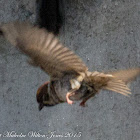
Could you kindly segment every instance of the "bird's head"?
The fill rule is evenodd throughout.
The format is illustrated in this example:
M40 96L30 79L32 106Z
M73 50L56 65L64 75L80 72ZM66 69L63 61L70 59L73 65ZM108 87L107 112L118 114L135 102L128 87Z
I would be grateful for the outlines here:
M48 86L49 82L44 83L43 85L38 88L36 96L37 101L39 105L39 110L40 110L45 106L52 106L52 102L49 95L48 90Z

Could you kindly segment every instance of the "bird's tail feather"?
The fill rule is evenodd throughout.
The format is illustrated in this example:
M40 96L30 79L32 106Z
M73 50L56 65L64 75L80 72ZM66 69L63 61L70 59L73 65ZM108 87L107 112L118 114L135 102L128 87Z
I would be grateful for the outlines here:
M103 87L103 89L110 90L121 94L126 96L130 96L128 95L131 94L131 90L129 88L122 80L118 80L114 78L113 79L107 82L106 86Z
M129 83L135 79L139 74L140 76L140 68L134 68L136 69L132 69L116 71L105 73L107 74L95 72L91 73L88 79L88 82L93 84L94 86L97 90L97 91L101 89L109 90L119 93L123 95L128 96L131 94L131 90L129 89L128 84Z

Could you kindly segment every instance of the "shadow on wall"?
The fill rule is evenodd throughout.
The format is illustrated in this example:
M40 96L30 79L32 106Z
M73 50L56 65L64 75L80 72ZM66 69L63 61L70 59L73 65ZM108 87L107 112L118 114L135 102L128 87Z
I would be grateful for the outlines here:
M58 33L59 35L59 31L63 24L65 19L64 16L65 18L64 1L62 0L36 0L37 17L37 24L39 24L41 28L42 27L46 28L49 32L52 32L57 35ZM79 5L79 6L85 3L79 1L75 1L71 2L72 1L67 1L67 2L69 6L69 8L73 7L73 5ZM102 2L102 0L93 0L94 5L95 7L93 8L96 8L96 6L100 6ZM88 6L88 2L87 0L87 4Z
M37 7L37 14L38 12L37 23L41 26L39 27L43 27L46 28L49 32L53 32L54 34L58 34L63 22L62 14L62 10L61 12L63 6L61 5L63 4L61 0L38 0L36 1Z

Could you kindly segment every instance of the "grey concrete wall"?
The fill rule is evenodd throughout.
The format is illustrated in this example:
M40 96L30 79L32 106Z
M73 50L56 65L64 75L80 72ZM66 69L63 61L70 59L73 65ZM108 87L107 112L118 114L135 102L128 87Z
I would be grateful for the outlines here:
M40 131L40 134L51 134L51 132L56 131L55 134L64 134L67 132L76 133L81 132L81 138L51 138L52 139L61 140L65 139L74 140L140 140L140 78L135 82L131 84L132 96L129 98L116 93L103 91L94 98L87 102L88 107L83 108L79 107L79 102L71 106L66 104L58 105L54 107L45 108L40 112L38 111L38 107L35 96L37 88L44 82L49 80L48 76L38 68L33 68L26 63L27 58L4 40L0 38L0 134L3 134L7 131L14 131L18 134L22 133L27 135L25 138L13 138L15 139L23 139L27 140L34 139L40 139L45 140L50 138L31 138L27 134L31 131ZM64 44L77 53L83 60L86 63L90 70L95 70L102 71L140 66L140 0L63 0L63 11L65 14L65 20L63 28L61 29L60 38ZM17 19L23 20L27 19L33 22L35 21L35 0L0 0L0 22L5 22ZM10 140L11 138L5 138L1 137L2 140Z

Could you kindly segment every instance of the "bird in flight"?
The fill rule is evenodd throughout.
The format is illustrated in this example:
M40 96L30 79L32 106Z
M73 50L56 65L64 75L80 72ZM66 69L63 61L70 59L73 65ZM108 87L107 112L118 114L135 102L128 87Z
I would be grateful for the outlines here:
M38 66L47 73L50 77L50 81L45 83L38 88L36 96L37 101L39 104L39 111L45 106L52 106L61 103L66 102L69 104L73 104L74 101L82 100L80 104L81 106L85 106L85 102L96 94L101 90L110 90L121 94L127 96L131 95L131 92L127 84L134 80L140 73L140 68L132 68L127 70L123 70L107 72L101 73L96 71L90 72L87 67L77 55L66 47L60 43L59 39L51 33L42 28L33 25L27 22L22 22L16 21L11 23L1 24L0 27L0 35L7 39L12 45L16 47L22 52L29 57L28 63L34 66Z

